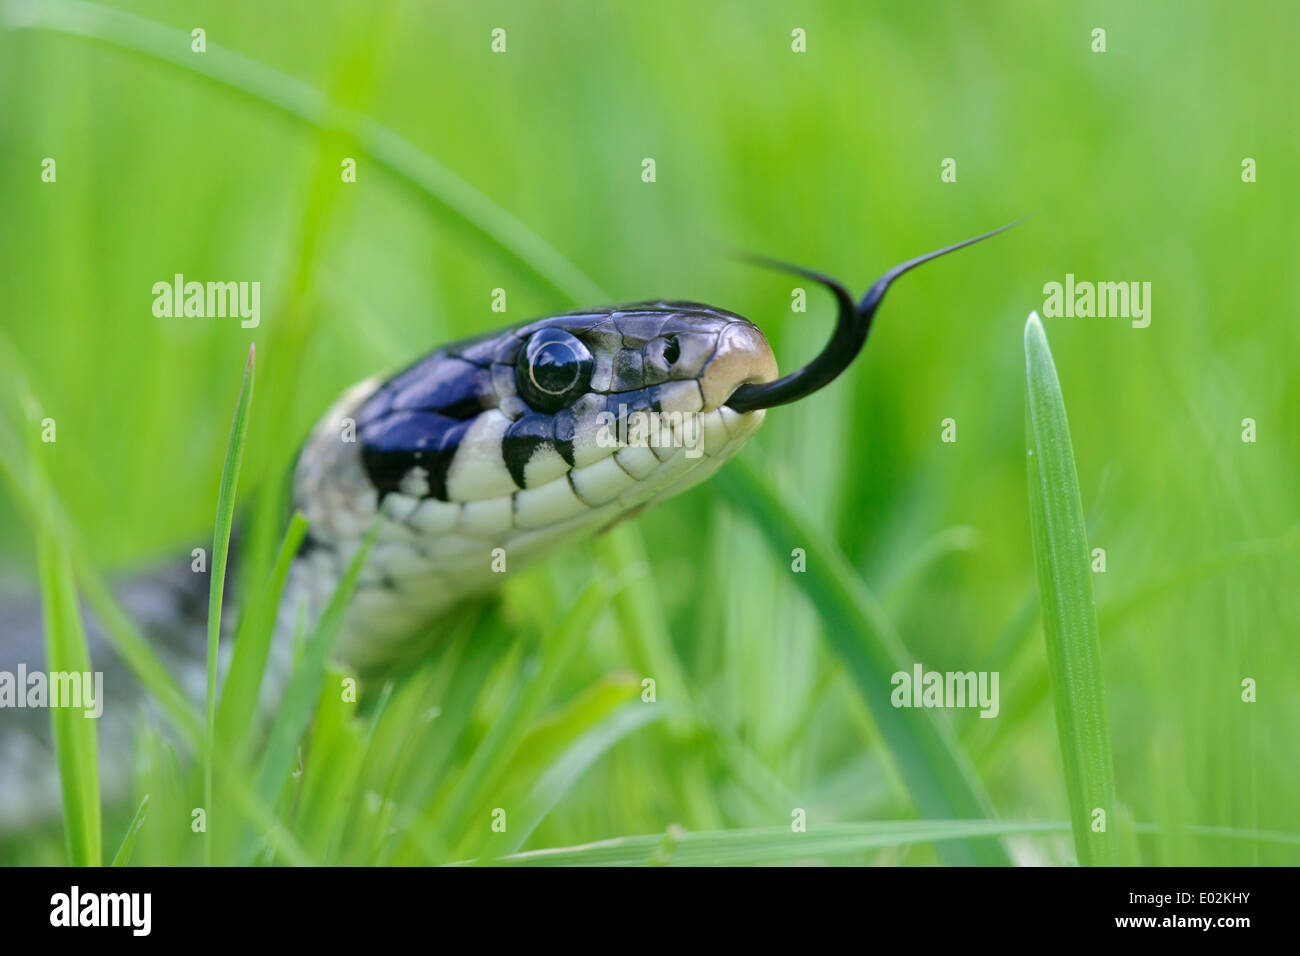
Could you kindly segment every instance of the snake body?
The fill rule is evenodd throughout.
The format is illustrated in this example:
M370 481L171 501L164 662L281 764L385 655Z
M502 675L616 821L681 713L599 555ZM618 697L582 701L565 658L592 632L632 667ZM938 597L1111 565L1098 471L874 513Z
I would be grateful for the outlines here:
M439 348L391 377L369 379L347 390L310 432L294 469L292 502L310 522L307 536L291 567L276 621L266 681L272 689L283 683L291 659L294 630L317 620L373 524L377 533L345 615L336 651L339 660L364 674L381 668L409 651L453 605L491 589L509 573L564 544L595 533L706 478L755 432L765 412L733 410L725 404L740 385L773 381L776 361L758 326L733 313L694 303L651 302L551 316ZM184 567L130 582L121 593L129 611L151 632L167 664L196 699L202 700L205 577ZM0 829L10 829L58 811L58 779L46 712L0 710ZM128 787L131 722L138 716L143 697L127 670L112 660L97 621L87 621L93 666L104 671L107 701L100 723L102 779L108 796ZM44 668L38 606L30 601L13 633L0 642L0 670Z

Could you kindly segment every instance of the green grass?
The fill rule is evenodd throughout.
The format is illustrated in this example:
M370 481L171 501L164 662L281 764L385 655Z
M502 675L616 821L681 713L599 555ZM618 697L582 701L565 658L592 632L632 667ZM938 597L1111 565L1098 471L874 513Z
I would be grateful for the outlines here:
M493 862L515 866L584 866L674 865L719 866L766 865L827 859L832 861L883 848L896 849L920 843L946 844L950 841L972 841L972 837L990 838L1057 833L1067 828L1064 823L1030 822L925 820L838 824L810 828L806 833L794 833L787 829L747 830L694 833L676 829L665 833L614 839L582 847L546 849L505 857Z
M149 797L147 793L141 800L136 812L127 826L126 832L119 847L112 860L110 865L116 867L129 865L134 848L140 831L146 822Z
M50 711L62 793L63 815L69 862L74 865L99 866L103 861L98 747L95 721L87 718L85 711L68 702L56 707L52 698ZM92 673L70 560L56 535L46 526L38 536L37 547L44 625L47 671L76 675L84 682ZM40 461L39 451L34 447L32 461ZM43 476L37 474L37 485L45 486Z
M892 673L911 670L912 664L883 608L846 561L833 541L794 508L791 497L750 463L752 457L729 467L719 479L737 504L765 534L777 555L801 548L812 556L806 569L791 576L818 610L829 647L844 662L919 813L934 818L977 818L992 815L992 804L950 729L928 709L895 708L890 701ZM939 849L955 864L1007 865L1010 857L994 842L973 841Z
M100 862L105 844L136 865L213 863L872 863L1105 861L1097 834L1078 834L1079 808L1105 801L1118 857L1152 865L1296 863L1300 676L1294 668L1300 543L1297 341L1286 321L1300 293L1272 252L1294 243L1281 157L1300 152L1300 135L1284 114L1296 13L1280 3L1245 21L1224 9L1189 18L1178 3L1090 4L1069 13L1022 4L879 10L828 0L799 8L810 53L787 53L792 12L772 4L561 5L545 12L498 1L452 9L293 3L280 14L243 2L188 15L151 0L114 10L57 0L34 7L43 28L11 30L16 4L0 4L0 200L6 208L3 353L60 431L36 474L26 416L7 399L0 420L0 577L45 578L57 634L75 639L72 584L165 714L163 726L142 724L132 793L97 810L80 757L67 767L67 821L0 836L2 863ZM808 314L791 313L789 281L735 266L708 251L715 239L825 269L859 287L895 261L1037 208L1043 215L975 253L926 267L884 307L866 353L844 377L804 403L773 411L749 450L708 484L509 580L498 599L460 610L419 666L348 701L318 635L304 633L291 718L276 723L255 709L283 573L306 528L281 510L282 483L306 429L345 386L458 336L595 301L687 296L734 309L759 321L787 370L814 354L831 322L815 295ZM186 697L113 595L112 583L156 555L187 553L213 535L237 369L257 342L259 403L249 418L239 497L250 519L234 582L236 647L214 720ZM1037 549L1023 466L1021 319L1067 271L1083 279L1151 279L1156 309L1149 330L1101 319L1045 319L1060 379L1069 385L1073 491L1053 477L1037 499L1107 550L1108 572L1079 578L1078 555ZM1002 673L1000 717L888 709L880 682L898 663ZM152 318L149 285L173 274L263 281L263 325ZM1056 653L1091 654L1092 682L1061 681ZM210 835L190 830L212 760ZM1043 587L1035 560L1051 554L1077 566ZM1100 720L1112 728L1110 772L1098 765ZM807 542L809 572L791 572L792 537ZM1107 25L1111 52L1087 52L1093 24ZM507 27L510 53L488 53L488 30ZM359 157L357 184L339 182L340 157ZM1080 586L1093 588L1100 629L1087 623ZM194 25L208 29L208 53L188 51ZM58 184L39 182L44 156L58 158ZM1245 155L1260 160L1258 183L1239 180ZM940 182L939 161L957 157L958 182ZM658 183L640 182L644 156L658 158ZM488 308L496 287L509 294L506 316ZM1240 700L1244 677L1260 683L1257 703ZM946 417L957 419L958 442L939 441ZM1245 417L1258 422L1258 442L1240 441ZM641 702L643 679L656 679L657 703Z
M232 527L234 519L236 492L244 449L254 385L255 346L251 346L238 396L218 492L215 525L212 548L206 647L206 728L204 756L204 806L210 814L213 807L212 774L216 732L218 657L227 562ZM211 839L205 839L204 860L211 864Z
M1064 399L1040 317L1032 312L1025 326L1027 463L1031 524L1055 714L1076 851L1081 865L1114 865L1117 860L1115 787L1095 603L1091 579L1093 572Z
M326 681L327 664L342 623L342 617L353 594L364 563L374 543L379 527L377 522L367 533L361 546L353 557L313 632L303 648L272 722L256 779L256 792L264 803L274 805L290 778L295 753L307 730Z
M239 753L244 752L257 712L257 704L270 648L276 614L292 560L301 545L307 529L307 521L300 513L295 512L281 542L270 577L252 600L246 604L232 650L230 668L222 688L217 715L218 735Z

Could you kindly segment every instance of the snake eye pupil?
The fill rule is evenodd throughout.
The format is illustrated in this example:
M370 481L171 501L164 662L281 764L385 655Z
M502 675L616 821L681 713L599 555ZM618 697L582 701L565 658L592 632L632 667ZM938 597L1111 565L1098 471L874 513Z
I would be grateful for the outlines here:
M516 363L516 383L522 398L534 409L545 412L555 412L571 404L589 388L594 362L589 349L574 336L559 329L543 329L531 337L519 354Z

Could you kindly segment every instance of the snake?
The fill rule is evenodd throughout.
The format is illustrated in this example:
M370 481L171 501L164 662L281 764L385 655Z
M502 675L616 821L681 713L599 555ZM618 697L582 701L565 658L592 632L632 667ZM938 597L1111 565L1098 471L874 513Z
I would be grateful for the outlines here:
M829 274L761 257L748 258L817 282L833 295L838 313L830 340L811 362L783 377L761 327L739 314L699 303L667 300L585 309L549 316L439 347L396 373L376 376L347 389L310 430L292 470L292 504L309 523L278 605L262 694L271 708L291 668L294 633L318 620L359 551L369 542L333 651L338 662L364 676L419 655L421 642L456 605L492 591L509 574L706 480L755 435L768 409L801 400L833 382L860 354L885 293L899 276L931 260L1010 229L1013 223L905 261L875 280L860 301ZM196 701L204 700L207 575L194 573L187 558L119 584L116 595L186 692ZM49 715L38 708L0 709L0 834L56 817L61 800ZM102 625L90 614L85 627L93 667L105 675L99 734L103 798L125 797L130 781L132 725L146 696L125 665L115 658ZM44 660L39 601L31 597L0 607L6 626L0 641L0 672L41 671ZM229 642L222 642L222 666L229 662Z

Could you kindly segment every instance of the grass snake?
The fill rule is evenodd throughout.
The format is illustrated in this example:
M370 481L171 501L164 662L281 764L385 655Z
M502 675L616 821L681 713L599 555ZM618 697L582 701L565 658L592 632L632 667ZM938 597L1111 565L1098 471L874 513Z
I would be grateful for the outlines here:
M826 286L837 301L838 317L830 342L812 362L782 379L763 331L738 314L696 303L664 301L588 309L540 319L439 348L394 375L367 380L347 390L319 421L303 445L293 474L292 502L309 520L309 531L292 566L277 618L262 695L270 707L290 668L294 624L318 617L373 522L379 526L336 646L338 660L365 675L419 650L417 642L451 606L491 589L507 574L571 541L595 534L709 477L756 432L768 407L791 403L825 386L847 368L864 345L874 315L892 281L919 264L1008 229L1010 225L904 262L880 277L858 303L838 281L812 270L760 260ZM195 701L204 698L207 574L192 572L188 559L121 584L118 598ZM55 816L61 801L48 713L38 708L0 709L0 833ZM89 615L85 624L94 669L104 672L103 716L99 724L101 772L105 797L124 796L129 785L132 725L145 699L135 680L109 649L99 622ZM44 658L39 602L29 597L4 603L0 672L42 671Z

